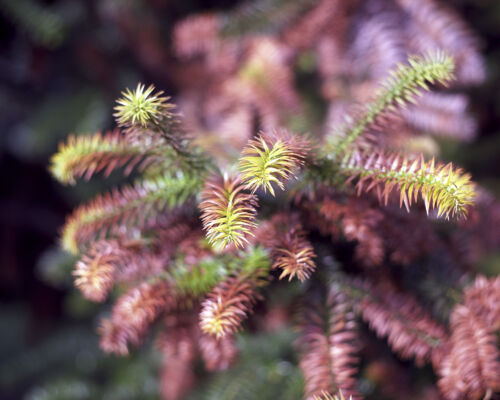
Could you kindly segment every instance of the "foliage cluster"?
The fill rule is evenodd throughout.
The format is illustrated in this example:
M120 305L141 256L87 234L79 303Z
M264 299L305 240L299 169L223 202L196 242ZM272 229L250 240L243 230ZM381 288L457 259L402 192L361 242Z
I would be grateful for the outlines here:
M63 184L118 169L136 180L76 208L61 231L64 249L80 256L74 271L75 283L87 299L100 302L117 295L109 317L102 320L99 330L103 350L123 355L141 343L154 322L163 326L156 344L164 356L161 388L164 399L180 399L193 387L198 356L209 371L228 369L237 359L236 332L257 308L251 324L266 330L276 309L265 310L265 298L287 278L290 294L279 307L285 324L295 320L298 331L296 346L304 379L303 398L364 397L358 377L365 336L360 319L402 359L433 367L441 395L450 400L488 398L500 390L500 364L496 333L499 328L498 278L474 277L474 254L456 253L462 240L486 251L499 243L498 231L483 244L476 233L493 226L499 205L461 169L425 153L422 139L442 135L469 140L474 136L473 123L454 124L455 119L471 122L463 107L464 95L445 92L446 86L479 83L485 71L470 32L452 12L429 0L416 7L414 2L402 0L381 2L377 13L370 12L379 2L294 1L294 8L263 0L226 13L195 15L177 24L172 38L176 55L191 69L178 75L186 84L177 98L184 119L163 94L141 84L123 93L116 108L116 131L68 139L52 160L51 171ZM319 95L297 86L294 80L300 74L320 79ZM425 291L439 277L439 268L451 268L450 280ZM325 118L314 119L306 104L326 109ZM464 293L442 309L436 299L448 298L450 292ZM189 74L197 74L205 83L201 88L188 80ZM280 18L263 25L266 10ZM261 21L257 30L268 34L255 34L254 19ZM417 276L411 286L406 279L412 274ZM405 58L410 51L422 54ZM434 259L434 268L423 268Z

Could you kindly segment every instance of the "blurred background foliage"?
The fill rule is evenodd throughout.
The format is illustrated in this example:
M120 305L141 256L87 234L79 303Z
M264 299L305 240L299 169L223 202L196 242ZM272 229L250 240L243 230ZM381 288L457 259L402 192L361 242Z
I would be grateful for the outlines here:
M134 87L138 81L152 83L169 94L176 95L175 67L170 50L170 35L174 22L192 12L222 9L235 4L229 0L194 1L144 0L0 0L0 302L0 399L158 399L157 370L160 359L152 344L128 358L107 357L98 349L95 329L100 311L72 288L71 270L74 260L57 249L57 235L67 213L78 203L92 196L104 184L98 180L77 184L77 190L64 188L52 180L47 171L49 156L56 151L58 143L71 132L79 134L112 127L112 107L121 90L126 87ZM450 0L453 6L472 27L481 39L488 68L488 79L482 86L470 90L472 111L479 123L479 137L473 144L444 143L442 158L455 160L471 172L475 180L500 196L499 162L500 146L500 3L496 0ZM278 333L238 337L242 355L236 368L208 379L188 399L257 399L264 387L269 399L300 399L302 388L301 376L291 350L293 331L282 327ZM390 370L390 363L399 362L379 345L383 365L370 365L362 369L361 383L374 399L382 397L371 389L372 381L383 368ZM484 261L483 270L498 273L500 268L500 253ZM307 60L304 60L304 76L307 77Z

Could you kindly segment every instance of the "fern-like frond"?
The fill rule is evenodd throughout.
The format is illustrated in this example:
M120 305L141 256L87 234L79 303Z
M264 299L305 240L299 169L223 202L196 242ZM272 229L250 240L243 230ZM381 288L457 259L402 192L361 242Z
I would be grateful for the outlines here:
M393 110L398 106L403 106L408 102L416 102L415 97L419 95L422 89L429 90L429 85L438 82L446 85L453 77L452 73L454 68L453 59L442 52L435 52L422 57L414 56L409 58L408 65L399 64L397 68L391 72L390 76L381 86L373 101L367 104L359 117L355 119L355 122L348 127L343 138L338 142L330 146L332 151L337 154L344 154L349 146L380 116L387 111Z
M340 173L348 177L348 181L358 178L356 186L359 193L375 189L380 199L387 204L389 196L393 189L398 189L400 196L400 205L404 204L407 208L420 197L423 199L427 212L432 208L436 208L438 216L443 216L447 218L455 216L460 217L466 216L469 206L473 204L475 196L475 186L470 179L470 175L465 173L460 169L454 168L451 163L447 164L436 163L434 159L427 161L421 156L412 160L406 156L395 154L389 155L381 151L373 152L368 155L355 150L349 157L345 157L340 167Z
M125 137L118 131L112 131L103 135L99 133L92 135L76 136L70 135L66 143L61 143L58 151L51 159L50 171L54 177L64 184L74 184L77 178L84 176L87 181L94 174L104 170L104 175L108 176L114 169L126 166L125 175L129 174L136 165L139 171L162 160L160 154L152 148L144 149L130 144Z
M253 235L252 231L256 226L255 222L257 201L256 195L248 194L243 192L244 187L239 177L229 177L226 173L224 177L218 176L213 177L206 182L202 193L202 201L199 206L202 213L201 219L209 241L216 249L220 250L233 243L237 247L243 247L248 242L247 235Z
M221 339L228 334L234 334L240 327L244 319L252 312L252 308L254 304L260 297L258 292L258 288L267 283L268 268L259 267L250 272L243 271L232 276L218 285L208 294L207 299L203 302L200 317L200 325L203 332Z
M304 160L308 151L309 146L306 140L300 137L291 135L284 131L282 131L267 135L262 134L256 139L250 140L247 146L242 151L239 163L239 168L242 175L242 180L246 183L246 187L250 189L254 192L261 187L266 193L267 189L274 196L274 189L272 184L276 183L281 190L284 190L283 182L293 177L300 167L304 164Z
M134 224L138 228L153 221L162 212L167 209L171 209L184 203L200 189L201 183L199 178L184 176L177 178L168 175L136 182L133 186L126 186L122 189L113 191L105 195L97 197L87 204L77 208L67 220L62 232L62 245L65 250L75 253L90 240L109 233L116 234L125 226Z

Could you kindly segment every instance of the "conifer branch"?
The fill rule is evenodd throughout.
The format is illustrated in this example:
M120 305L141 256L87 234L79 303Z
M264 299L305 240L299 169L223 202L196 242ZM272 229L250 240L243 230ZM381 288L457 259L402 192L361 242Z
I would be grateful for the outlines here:
M233 274L242 273L252 274L256 270L265 270L269 268L269 257L266 251L260 247L248 247L245 251L241 251L236 254L232 253L228 254L212 254L203 258L194 265L186 266L179 257L175 260L174 265L167 273L167 277L176 288L179 293L196 297L204 295L219 283L223 282L229 276Z
M97 197L87 204L77 208L67 220L63 228L61 241L64 249L76 254L89 240L111 233L115 234L120 231L121 227L133 224L140 226L146 225L165 209L170 209L182 205L200 189L201 183L198 177L182 176L175 178L169 175L166 175L138 182L132 186L126 186L119 190L118 189L105 195Z
M397 2L411 18L408 30L413 37L412 41L417 50L424 51L434 48L446 49L457 62L456 75L460 84L478 84L484 81L486 73L486 66L479 52L479 41L460 17L444 3L433 0L423 0L416 3L410 0L397 0Z
M128 291L118 299L113 308L111 318L102 320L99 330L101 335L100 347L107 352L111 352L121 355L127 355L129 351L127 346L131 345L136 346L140 344L150 325L163 312L167 312L177 306L177 301L175 292L167 282L160 280L154 283L144 282Z
M408 61L409 65L398 65L397 69L391 71L391 75L382 85L372 102L367 105L361 115L352 126L348 127L343 138L332 147L332 151L336 154L342 155L347 153L348 148L370 125L374 123L379 116L388 111L393 110L398 106L403 106L407 102L415 102L415 97L420 94L421 89L429 90L428 84L432 84L436 82L446 85L453 77L452 73L454 66L453 59L442 52L430 53L424 57L412 56Z
M491 330L500 330L500 277L498 277L488 279L485 277L480 275L475 280L473 284L465 289L464 294L464 302L474 313L477 316L487 323Z
M181 237L174 238L161 232L158 241L169 240L168 245L162 246L160 250L154 248L150 239L128 240L105 239L94 242L77 263L73 272L75 279L75 286L82 291L84 297L92 301L103 302L114 284L135 282L141 279L161 274L170 262L176 246L179 242ZM176 229L180 234L183 230Z
M331 235L335 238L339 239L342 235L348 240L358 242L355 252L355 258L365 265L372 266L377 266L382 263L385 253L384 244L381 235L376 229L380 224L383 218L382 212L378 209L373 209L367 201L351 196L345 204L329 199L322 202L318 215L314 217L317 221L316 226L319 226L323 233Z
M396 291L390 284L373 286L367 281L362 282L354 282L348 290L349 295L356 300L356 308L363 318L376 333L380 337L387 337L389 344L393 350L405 359L414 358L417 365L422 365L430 360L434 349L444 344L448 339L445 329L435 321L431 317L418 303L412 296Z
M171 111L176 107L167 101L169 97L163 97L161 91L153 94L154 89L152 85L146 89L143 84L139 84L133 92L128 89L118 101L115 115L118 125L123 128L123 133L118 130L101 135L70 136L65 144L60 144L58 152L52 157L50 170L54 177L63 183L74 184L76 179L84 176L88 181L94 173L104 170L105 177L117 168L127 166L124 172L126 176L136 167L148 177L154 177L175 166L186 173L203 174L211 162L198 148L191 147L181 128L180 116Z
M226 280L218 285L208 294L207 299L203 302L200 317L200 325L203 332L210 335L220 338L237 331L246 317L252 312L252 308L256 301L261 298L257 290L267 282L268 267L257 266L253 271L242 271L230 277Z
M70 136L65 144L61 143L58 151L51 159L50 173L63 184L74 184L77 178L84 176L87 181L95 174L103 170L107 177L114 169L127 166L124 172L127 176L136 166L140 171L151 165L162 162L159 152L153 148L144 149L138 146L131 145L126 138L118 130L101 135L99 132L94 135L76 136Z
M358 179L356 186L359 194L363 191L376 190L380 200L387 204L389 196L393 189L398 189L400 196L400 206L405 205L408 210L410 205L418 199L419 195L423 199L427 213L432 208L437 208L438 216L451 217L462 217L466 215L468 207L473 204L475 193L475 186L470 180L470 174L464 174L461 169L455 169L451 163L445 165L434 160L426 161L421 156L412 160L406 156L395 154L389 155L381 151L373 152L369 155L355 150L349 157L345 157L339 168L339 172L348 177L348 181Z
M356 384L354 376L357 371L357 336L352 305L345 295L336 285L332 285L325 308L312 303L307 305L302 312L301 332L298 341L301 352L300 366L305 378L305 399L312 399L325 393L337 393L340 388L357 398L358 394L355 388Z
M285 130L268 135L261 134L257 139L250 140L247 146L242 151L239 163L239 168L242 175L242 181L246 183L246 187L254 192L261 187L265 192L269 191L274 197L273 183L276 183L281 190L284 190L283 182L293 177L298 170L303 165L307 153L309 149L309 145L307 141L301 137L289 135Z
M216 176L206 181L202 194L202 201L199 206L202 213L201 219L209 241L217 250L221 250L232 243L237 247L241 247L248 242L247 236L253 236L252 232L256 226L255 221L256 214L257 198L252 194L243 193L244 187L239 177L230 177L226 174L224 177Z
M170 110L176 107L168 102L169 98L164 96L162 91L153 94L155 89L152 84L147 88L140 82L135 90L126 89L122 94L122 98L118 99L114 115L119 126L128 127L139 125L146 127L149 125L158 125L164 117L173 118Z
M114 277L116 269L116 263L119 257L113 245L104 246L98 245L92 247L89 253L85 254L77 263L73 274L75 277L75 286L81 290L85 298L92 301L100 302L105 300L114 283Z
M174 112L175 105L168 103L169 97L164 97L162 91L154 92L155 87L151 84L146 90L144 85L139 83L136 89L132 91L128 89L122 93L123 97L117 100L118 104L115 108L115 116L117 124L124 129L125 136L130 143L147 149L155 149L164 155L169 155L168 160L173 156L167 150L174 151L179 167L187 173L202 173L211 165L211 160L197 148L193 147L182 128L180 115Z
M277 214L260 229L265 232L258 239L261 243L270 249L273 260L272 268L282 270L279 279L287 277L290 282L295 276L301 281L308 279L311 273L315 270L316 266L314 261L315 255L312 245L306 238L306 234L302 227L293 216L284 213L282 214Z
M475 138L477 131L477 124L475 120L467 111L468 101L466 96L458 94L445 94L430 92L426 92L419 100L417 105L412 105L406 109L402 110L402 115L407 124L415 129L432 134L439 137L448 137L454 139L468 142Z
M189 266L185 265L181 257L177 257L172 268L168 272L168 276L174 283L178 291L181 293L194 296L199 296L204 294L211 290L215 285L225 279L225 278L238 267L226 257L224 255L220 256L211 256L201 259L198 263Z
M498 349L498 340L488 324L465 305L457 305L452 313L451 318L451 326L452 330L449 347L449 353L444 356L437 367L440 377L438 384L443 394L450 400L461 400L470 399L477 400L484 399L490 393L500 391L500 353Z
M331 400L359 399L356 382L359 347L356 314L403 359L413 359L418 366L431 361L438 375L441 392L450 400L480 399L500 389L500 361L494 329L499 329L499 279L479 278L463 292L463 304L455 306L462 296L455 286L452 294L443 295L447 285L436 281L448 274L447 263L466 263L450 251L449 242L433 232L430 220L420 212L409 214L396 207L379 208L374 196L357 197L354 192L376 192L381 203L399 195L400 208L421 200L440 217L464 217L475 199L475 186L461 168L408 154L389 154L383 147L416 149L404 141L418 131L441 131L465 139L473 135L473 121L464 115L467 102L462 95L429 95L409 110L400 110L433 84L446 85L452 80L456 61L459 84L480 57L462 28L447 12L433 6L435 0L424 0L420 9L413 0L384 1L384 13L372 13L363 2L334 0L256 0L228 12L207 13L188 18L174 28L173 49L185 64L169 64L167 73L174 72L187 122L198 139L191 140L168 97L144 84L123 92L115 109L117 132L69 138L52 160L51 173L65 184L123 167L126 175L134 169L141 174L140 180L77 208L64 227L62 239L64 249L83 253L74 270L75 284L89 300L104 301L115 285L122 290L109 318L101 321L101 348L125 356L131 347L139 344L160 317L166 328L158 342L162 355L161 390L164 399L179 400L193 385L198 352L209 371L221 371L232 365L238 354L235 335L254 308L271 275L301 281L291 286L276 282L268 314L251 322L270 330L287 326L299 291L308 290L299 333L300 368L288 361L290 371L281 388L272 395L259 394L255 382L261 379L262 368L249 369L244 363L224 375L231 388L212 389L218 399L236 393L241 397L284 399ZM321 126L337 124L353 103L362 103L359 113L346 118L346 123L316 148L308 138L288 133L282 126L317 133ZM368 103L377 78L425 42L446 50L410 58L404 65L399 64ZM416 274L394 268L427 257L439 265L440 275ZM277 331L254 343L266 357L266 375L275 379L278 368L267 369L267 360L275 354ZM449 333L413 295L400 290L408 288L437 305L428 309L447 309L438 318L451 321ZM224 168L237 162L238 176L208 174L219 169L205 151L223 159ZM300 191L294 203L274 191L288 186ZM257 191L262 192L264 222L257 227ZM245 358L244 335L238 336L239 356ZM318 279L308 280L321 260ZM146 35L154 51L156 33ZM193 71L204 84L193 87ZM494 212L484 211L494 229ZM387 125L390 134L383 140L378 140ZM464 276L460 265L454 268L458 279ZM376 284L363 275L380 275ZM238 160L230 151L243 148ZM423 30L422 39L408 37ZM262 36L262 30L280 35ZM124 28L132 35L132 22ZM373 269L387 264L387 271ZM477 221L475 231L485 227ZM458 42L466 40L463 52ZM437 304L445 297L446 307Z
M181 399L191 388L195 381L195 375L194 371L197 352L196 343L197 335L191 322L192 318L184 318L174 314L165 318L165 329L156 342L156 346L162 355L162 362L160 374L160 391L163 399L167 400L174 399Z
M315 256L312 246L304 237L302 233L297 233L291 237L290 235L285 239L284 246L275 248L275 261L272 268L282 269L279 279L282 279L288 276L288 281L292 280L296 276L301 282L307 279L315 268L315 264L313 260Z

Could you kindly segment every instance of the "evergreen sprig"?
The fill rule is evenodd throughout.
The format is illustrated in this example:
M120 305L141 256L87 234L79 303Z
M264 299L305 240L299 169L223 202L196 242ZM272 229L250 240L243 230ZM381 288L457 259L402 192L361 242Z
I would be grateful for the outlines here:
M202 212L201 219L209 241L216 248L220 250L232 243L237 247L241 247L248 242L247 236L252 236L257 223L255 223L257 200L255 196L251 194L243 193L244 187L239 177L229 177L226 173L224 177L216 176L207 181L202 193L202 201L199 206Z
M196 265L187 267L181 260L176 260L175 264L169 273L167 279L171 279L177 290L181 293L193 296L199 296L207 293L218 283L222 281L232 274L237 272L251 274L256 270L264 270L269 269L269 257L266 251L260 247L251 247L236 254L218 254L201 260Z
M129 143L126 138L118 131L112 131L103 135L99 133L92 135L70 136L66 143L61 143L58 151L51 159L50 173L63 184L74 184L77 178L84 176L88 181L94 174L104 170L105 176L109 175L114 169L126 166L125 175L129 174L136 166L140 171L151 165L163 161L155 148L146 149Z
M380 116L385 112L394 110L399 106L403 106L408 102L416 103L416 97L420 95L422 89L429 90L429 85L438 82L445 85L453 78L454 60L444 52L438 51L439 52L429 53L425 57L415 56L410 57L408 61L408 65L399 64L395 70L391 71L390 76L387 80L383 82L373 101L367 104L359 117L354 119L355 122L348 126L343 138L338 142L333 144L329 149L337 154L345 154L349 146Z
M117 189L105 195L97 197L87 204L77 208L67 220L63 228L61 241L64 249L75 254L90 240L95 239L110 232L117 232L125 226L141 227L152 221L163 211L167 209L172 209L185 203L190 197L194 197L201 187L202 181L197 177L183 175L176 177L166 174L166 175L137 182L133 185Z
M376 333L380 337L386 337L393 350L405 359L414 358L418 366L430 361L435 349L443 345L447 339L447 332L441 324L433 319L429 313L419 304L413 296L400 292L389 283L385 282L375 284L367 280L359 281L343 282L347 294L356 304L355 309Z
M272 268L280 270L280 274L279 279L288 278L289 282L295 277L302 282L309 278L316 268L316 265L314 260L316 256L312 245L306 237L306 233L302 226L298 221L298 215L281 214L277 214L269 221L264 222L261 226L261 232L259 240L269 248L273 261Z
M234 334L239 328L246 317L252 312L252 307L261 297L257 290L268 282L267 278L269 267L269 261L251 266L251 270L243 270L238 272L216 286L208 295L202 305L202 309L200 313L200 326L203 332L216 337L221 338L229 334Z
M301 314L300 333L297 343L301 351L301 356L299 365L304 375L305 381L305 398L310 399L325 393L335 393L341 389L357 397L356 382L355 375L358 369L357 344L357 332L355 316L352 310L352 303L343 291L336 285L332 285L327 298L319 303L317 298L313 300L311 292L306 300Z
M242 175L242 180L246 183L246 187L254 192L261 187L265 192L269 191L273 196L275 195L273 183L276 183L281 190L284 190L283 182L291 178L303 164L308 148L307 141L301 138L293 136L285 132L275 132L271 135L261 135L256 139L250 140L246 147L243 149L239 163L239 168Z
M468 207L472 205L475 197L475 187L470 179L470 175L465 173L460 169L454 168L451 163L446 164L436 163L434 159L427 161L421 156L412 160L405 155L394 154L389 155L379 151L368 155L355 151L341 163L339 173L346 175L349 180L358 179L357 185L358 193L375 189L380 197L387 204L389 196L393 189L398 190L400 195L400 206L404 204L408 210L412 202L416 202L420 194L424 202L427 214L431 208L436 208L438 217L443 216L447 219L451 216L462 217L466 215Z

